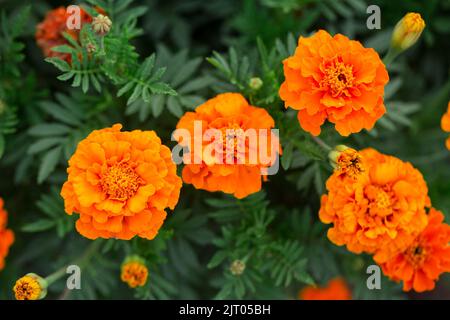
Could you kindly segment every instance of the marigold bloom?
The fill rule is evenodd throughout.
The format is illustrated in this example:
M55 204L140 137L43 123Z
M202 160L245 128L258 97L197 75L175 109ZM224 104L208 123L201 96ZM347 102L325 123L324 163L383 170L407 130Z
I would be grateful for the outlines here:
M338 277L329 281L325 287L320 287L308 286L302 289L299 293L299 299L304 300L351 300L351 292L346 283L344 279Z
M196 108L195 112L187 112L178 122L177 129L185 129L190 133L191 141L178 140L179 144L189 148L190 163L185 165L182 172L182 176L185 183L193 184L195 188L210 191L222 191L233 195L237 198L243 198L261 189L261 178L265 178L266 169L273 164L277 155L281 150L276 143L278 139L271 132L275 122L266 110L249 105L245 98L237 93L225 93L218 95ZM212 139L201 139L205 136L197 137L201 140L202 153L196 157L195 143L196 135L195 125L200 123L204 130L210 129L220 133L220 137ZM256 145L246 138L246 132L253 129L256 135L263 133L265 140L260 136L256 136ZM215 155L210 155L207 151L212 144ZM268 156L268 161L262 160L261 153ZM251 162L252 155L255 156L256 161ZM198 163L194 160L200 157ZM230 136L229 132L234 132Z
M441 125L442 129L446 132L450 132L450 103L449 101L447 111L443 116L441 120ZM450 151L450 136L446 141L446 146Z
M43 299L47 292L47 285L46 280L39 276L33 273L30 273L17 280L13 288L16 300L34 300Z
M382 265L383 272L389 277L395 281L403 281L403 291L409 291L412 289L418 292L421 292L434 289L435 283L443 272L450 272L450 225L443 223L444 217L441 212L431 208L428 217L428 224L424 231L416 237L409 247Z
M69 62L71 61L71 55L67 53L59 53L51 50L53 47L69 43L63 35L64 32L70 35L74 40L78 40L79 30L72 30L68 29L66 24L67 20L70 16L67 12L65 7L62 6L49 11L42 22L37 25L36 30L35 37L38 45L41 49L45 57L58 57ZM90 23L93 18L80 8L80 19L81 25L85 23ZM102 11L100 8L98 11Z
M137 236L149 239L154 238L166 217L165 208L173 209L178 201L182 180L176 175L176 167L171 158L171 152L169 148L163 145L154 131L146 131L136 130L129 132L121 132L122 125L117 124L109 128L93 131L87 138L80 142L74 154L69 161L68 180L64 183L61 194L65 201L65 210L69 215L76 211L80 216L75 226L80 234L90 239L103 238L115 238L127 240Z
M125 261L122 265L121 270L121 280L129 285L130 288L135 288L139 286L144 286L147 280L148 276L148 269L145 264L145 263L141 258L137 257L131 257Z
M356 253L366 252L375 254L374 259L380 263L385 261L409 245L414 238L425 228L427 221L425 207L429 205L428 190L421 173L410 164L392 156L382 154L373 149L366 149L359 152L364 170L355 178L342 175L337 171L331 175L326 184L328 194L322 196L319 216L322 222L334 224L328 231L328 238L337 245L346 245L349 250Z
M329 157L334 168L336 172L340 175L345 175L349 177L355 178L364 171L361 157L359 153L355 149L340 145L333 150L329 153Z
M401 50L405 50L407 49L416 43L425 27L425 23L420 14L410 12L405 15L397 24L394 29L392 36L391 43L392 47Z
M327 120L335 125L336 130L343 136L358 132L364 129L371 130L375 123L386 111L383 101L384 87L389 79L385 66L376 52L372 49L363 47L360 42L351 40L340 34L331 37L326 31L320 30L309 38L300 37L295 54L283 61L285 80L278 93L286 106L298 110L298 119L302 128L316 136L320 134L322 124Z
M7 211L3 208L4 203L2 198L0 198L0 271L4 268L5 263L5 259L8 254L10 247L14 241L14 234L12 230L6 228L8 216Z

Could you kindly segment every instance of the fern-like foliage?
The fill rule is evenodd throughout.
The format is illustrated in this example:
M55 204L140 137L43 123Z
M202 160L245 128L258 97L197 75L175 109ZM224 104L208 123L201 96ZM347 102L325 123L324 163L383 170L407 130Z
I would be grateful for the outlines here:
M269 227L275 218L275 212L268 207L268 202L265 198L265 193L261 192L240 200L229 197L222 199L208 199L207 203L215 209L210 216L222 223L221 236L214 239L213 242L218 248L208 265L209 269L222 266L224 275L216 282L222 287L215 298L222 299L230 297L244 298L247 293L255 292L259 286L268 281L277 286L287 286L296 281L310 284L314 282L307 272L307 261L303 253L303 248L300 242L294 239L284 238L276 239L272 237ZM233 273L230 266L238 260L246 265L241 275ZM224 225L225 221L230 222Z

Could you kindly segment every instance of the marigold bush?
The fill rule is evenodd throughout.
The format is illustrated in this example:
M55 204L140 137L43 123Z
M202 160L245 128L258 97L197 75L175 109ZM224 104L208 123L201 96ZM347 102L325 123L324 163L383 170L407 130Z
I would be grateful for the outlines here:
M0 18L0 300L83 299L243 299L247 300L450 299L450 233L448 224L450 211L450 78L449 6L442 1L373 1L381 10L371 15L368 0L279 1L117 0L54 1L2 0Z

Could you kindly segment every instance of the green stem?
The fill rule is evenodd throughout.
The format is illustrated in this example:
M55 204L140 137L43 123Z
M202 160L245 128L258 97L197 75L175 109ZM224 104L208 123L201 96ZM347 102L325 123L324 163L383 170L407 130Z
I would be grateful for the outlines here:
M81 268L85 266L89 261L92 256L96 251L100 243L100 241L93 241L88 247L83 254L72 263L73 264L77 265ZM46 281L48 285L49 286L62 277L66 274L67 266L69 265L66 265L56 271L45 278Z
M390 47L389 50L383 59L383 62L386 66L387 67L392 63L401 52L400 50Z
M321 139L320 138L315 136L311 136L314 141L326 151L330 151L333 149L330 146Z
M49 286L66 274L66 266L63 267L59 269L55 272L46 277L45 279L48 285Z

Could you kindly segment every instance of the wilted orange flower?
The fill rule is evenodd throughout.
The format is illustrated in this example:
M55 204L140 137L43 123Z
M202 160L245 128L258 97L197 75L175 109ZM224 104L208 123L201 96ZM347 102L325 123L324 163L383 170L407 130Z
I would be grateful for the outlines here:
M121 280L129 285L130 288L135 288L139 286L144 286L147 281L148 275L148 269L145 264L146 263L142 259L135 257L126 260L123 264L121 268Z
M446 132L450 132L450 103L449 101L447 111L443 116L441 120L441 125L442 129ZM446 146L450 151L450 136L446 141Z
M295 54L283 61L284 67L285 80L280 88L279 93L286 106L298 110L298 119L302 128L316 136L320 134L322 125L325 120L335 124L336 130L343 136L358 132L364 129L371 130L375 123L386 111L383 101L384 87L389 79L385 66L376 52L370 48L364 48L359 41L350 40L339 33L332 38L326 31L320 30L309 38L300 37Z
M322 222L334 224L328 231L328 238L337 245L346 245L349 250L356 253L366 252L375 254L374 259L380 263L385 261L409 245L414 238L425 228L427 221L425 207L429 205L428 190L421 173L410 164L392 156L382 154L373 149L366 149L359 152L364 170L355 178L342 175L337 171L331 175L326 184L328 194L322 196L319 216Z
M351 292L346 283L344 279L338 277L329 281L325 287L320 287L308 286L303 289L299 292L299 299L304 300L351 300Z
M9 249L12 244L14 241L14 234L11 230L6 228L7 224L8 215L6 210L4 208L4 203L2 198L0 198L0 269L1 271L4 267L5 263L5 259L8 254Z
M195 112L187 112L178 122L177 129L185 129L190 133L191 141L177 140L181 145L188 146L190 152L188 156L192 161L184 166L182 176L185 183L193 184L195 188L211 191L222 191L233 195L237 198L243 198L260 190L262 178L266 179L265 170L273 164L276 156L282 150L274 143L279 141L269 130L274 127L274 121L266 110L249 105L245 98L237 93L226 93L218 95L196 108ZM206 134L199 137L203 151L196 158L195 144L195 136L199 134L194 129L199 122ZM266 138L264 142L259 135L255 144L251 144L245 134L252 128L256 134L264 133ZM219 137L203 139L207 134L208 129L214 130L219 133ZM268 161L262 160L261 153L268 156ZM250 162L252 155L257 156L255 163ZM206 152L211 144L213 152ZM198 163L194 163L197 158L201 158ZM234 132L230 136L229 132Z
M338 175L345 175L352 178L357 178L358 175L364 171L361 157L359 153L355 149L347 147L343 145L339 145L333 150L329 153L329 157L331 161L333 166Z
M382 265L383 272L389 277L395 281L403 281L403 290L408 291L412 289L418 292L432 290L441 273L450 272L450 225L443 223L444 217L441 212L431 208L428 217L428 224L424 231L416 238L409 247Z
M37 25L35 37L38 45L42 50L45 57L58 57L69 62L71 59L71 55L67 53L59 53L51 50L51 48L59 45L68 44L68 42L63 35L64 32L70 35L74 40L78 40L79 30L71 30L67 28L66 22L70 15L66 11L66 7L59 7L52 10L47 13L45 19ZM81 25L85 23L90 23L93 18L80 8L80 19ZM98 8L99 12L104 10L99 9Z
M165 208L173 209L177 203L182 182L176 173L176 165L172 162L170 149L163 145L154 131L146 131L136 130L129 132L121 132L122 125L116 123L113 127L93 131L88 137L79 143L76 151L69 161L68 180L64 183L61 194L65 201L65 211L69 214L75 212L81 214L75 226L80 234L90 239L103 238L115 238L128 240L137 235L144 238L154 239L166 216Z

